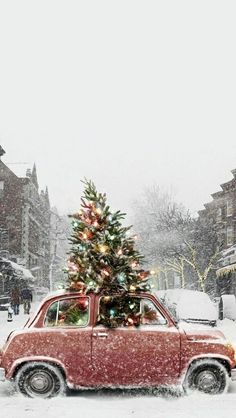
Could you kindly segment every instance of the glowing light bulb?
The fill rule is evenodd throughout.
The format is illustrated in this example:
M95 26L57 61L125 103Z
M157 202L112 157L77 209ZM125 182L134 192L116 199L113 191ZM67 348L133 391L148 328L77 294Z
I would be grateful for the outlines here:
M99 247L99 251L102 253L106 253L107 251L107 246L105 245L100 245Z
M136 290L136 287L133 285L132 284L129 288L129 289L131 292Z
M102 213L102 209L100 208L96 208L95 212L99 215L103 214Z

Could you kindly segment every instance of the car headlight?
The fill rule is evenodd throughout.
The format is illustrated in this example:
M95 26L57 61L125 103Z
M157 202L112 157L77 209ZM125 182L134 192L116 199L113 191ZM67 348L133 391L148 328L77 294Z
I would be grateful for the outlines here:
M234 356L234 359L236 363L236 343L233 343L227 342L225 345L231 352Z
M234 344L232 344L232 348L234 349L234 359L236 364L236 343Z

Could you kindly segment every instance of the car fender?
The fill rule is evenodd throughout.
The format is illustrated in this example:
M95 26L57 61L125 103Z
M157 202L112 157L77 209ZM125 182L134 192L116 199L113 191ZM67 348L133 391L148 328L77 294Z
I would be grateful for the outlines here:
M228 366L230 371L233 366L232 361L229 356L228 357L224 355L215 353L205 353L207 354L202 354L194 356L189 360L182 371L181 376L181 381L183 382L189 369L192 364L196 362L202 360L211 359L218 360L222 365L222 363L226 363Z
M22 357L14 361L11 366L9 370L7 370L6 377L7 379L11 379L14 378L15 373L18 368L22 365L26 363L42 362L47 363L53 364L59 367L64 373L67 381L67 371L63 363L59 361L59 360L52 357L40 356L36 356L30 357L32 356L28 356L26 357Z

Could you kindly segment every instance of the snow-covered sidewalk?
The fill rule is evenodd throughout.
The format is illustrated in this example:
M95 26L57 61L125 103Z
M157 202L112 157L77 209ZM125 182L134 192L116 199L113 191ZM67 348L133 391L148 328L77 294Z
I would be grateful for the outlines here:
M23 313L23 307L24 306L20 305L20 311L19 315L13 315L13 319L11 323L7 321L8 313L7 311L0 311L0 346L1 348L6 339L10 332L16 329L21 328L22 328L27 321L29 317L29 315ZM37 308L38 304L39 303L36 302L32 303L31 311L30 316L32 312L34 312Z

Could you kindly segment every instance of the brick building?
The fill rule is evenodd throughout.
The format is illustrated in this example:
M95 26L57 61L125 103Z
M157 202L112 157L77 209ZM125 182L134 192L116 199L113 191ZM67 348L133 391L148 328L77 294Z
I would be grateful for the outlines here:
M28 169L25 177L19 177L4 164L1 158L4 154L4 150L0 146L0 256L8 258L28 268L37 279L37 285L48 286L50 258L50 205L47 187L45 191L39 191L36 168L34 164L32 171Z
M220 185L222 190L220 190L212 194L212 201L204 205L204 209L198 212L200 217L212 218L216 224L219 240L222 246L222 251L220 255L216 272L217 280L218 293L222 294L225 293L232 293L236 294L236 169L231 171L233 178L227 182Z

